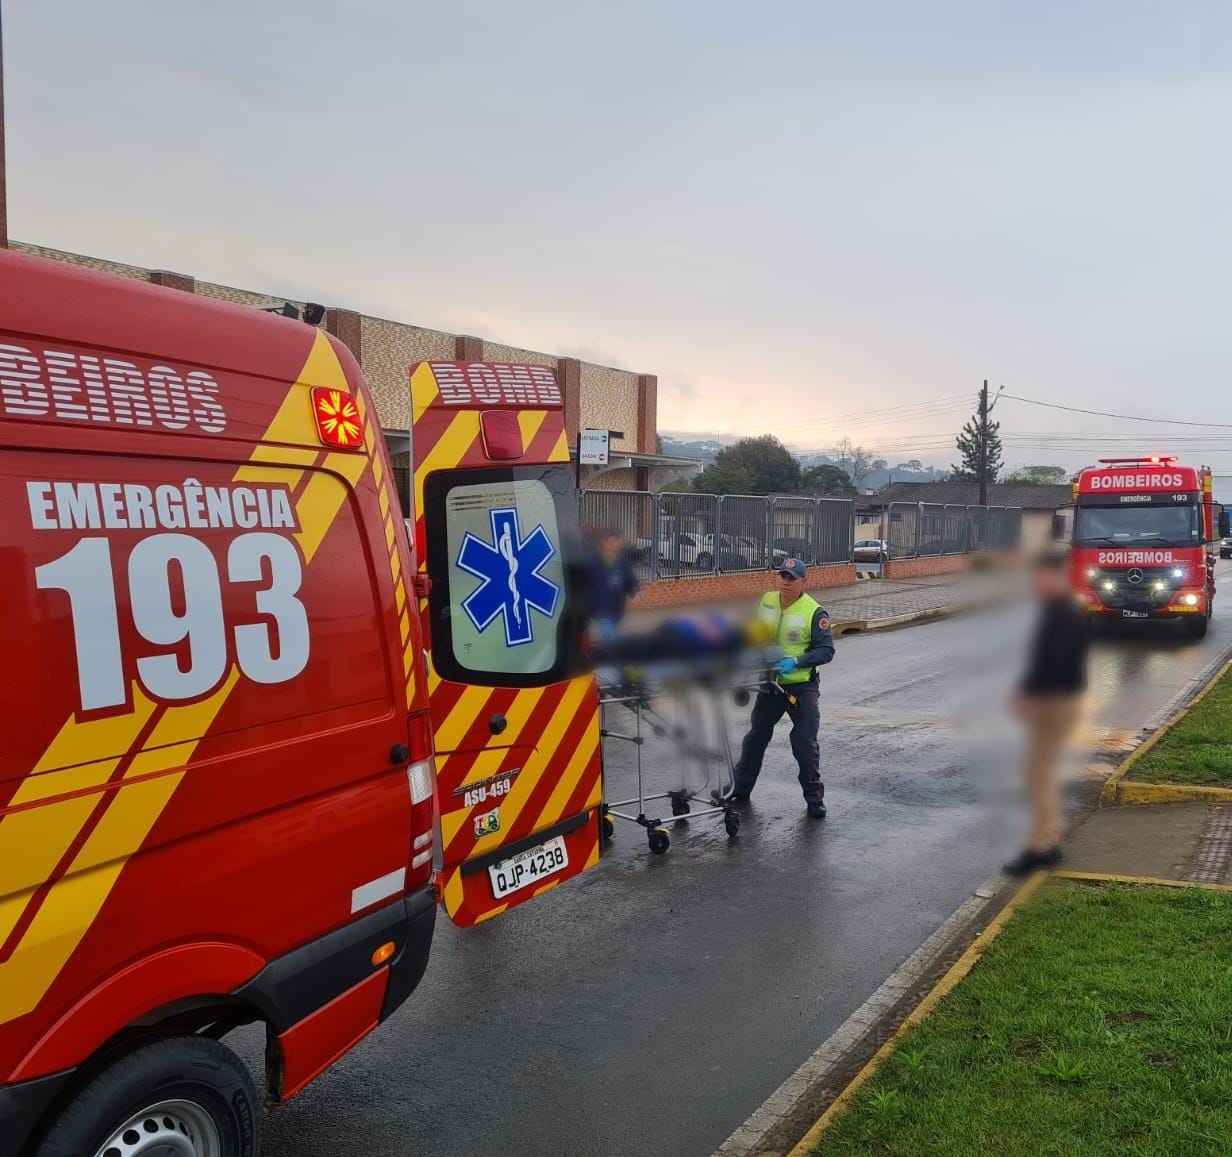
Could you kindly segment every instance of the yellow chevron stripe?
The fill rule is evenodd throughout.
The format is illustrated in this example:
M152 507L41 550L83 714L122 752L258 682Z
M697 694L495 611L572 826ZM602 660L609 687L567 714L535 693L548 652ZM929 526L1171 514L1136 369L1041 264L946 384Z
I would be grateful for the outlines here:
M549 456L549 461L554 462L563 462L569 460L569 451L566 433L562 430L552 451Z
M100 820L66 873L47 894L12 956L0 966L0 1025L35 1008L91 926L130 856L139 849L185 774L181 771L126 784L114 792ZM145 746L126 771L125 779L185 765L239 679L233 668L226 683L209 699L188 706L168 708ZM316 445L317 438L305 392L312 385L346 386L345 376L330 342L318 332L298 381L292 386L265 434L265 442ZM86 730L97 727L93 739L114 734L130 748L150 716L151 704L136 693L131 714L83 725L68 720L34 769L58 762L86 762L74 756L90 749ZM310 562L346 496L346 487L322 472L312 477L296 505L302 552ZM0 852L11 840L25 842L13 819L38 812L55 815L58 822L49 839L40 840L45 856L59 844L66 851L99 801L91 797L89 809L70 807L71 815L53 805L0 817ZM326 461L354 485L369 461L356 454L334 454ZM255 447L252 462L306 453ZM246 480L271 468L249 464L236 470L235 480ZM8 920L16 906L16 896L5 898L0 920ZM92 770L74 769L84 778L101 774L101 764ZM0 867L8 867L9 857L0 854ZM46 788L30 787L33 799ZM63 853L42 876L45 881Z
M177 788L198 741L173 742L183 735L203 736L239 679L233 667L226 682L212 697L195 704L167 709L146 744L125 773L126 779L176 767L182 770L128 784L118 789L66 873L50 891L12 957L0 966L0 1024L34 1010L96 918L129 857L141 846ZM160 740L172 740L168 746L153 748Z
M447 910L451 915L459 910L464 898L463 882L459 868L455 868L443 874L443 879L441 887L441 898Z
M543 693L538 690L528 690L518 694L505 713L507 728L502 737L506 746L485 750L478 756L462 782L462 786L483 780L496 773L501 763L508 755L508 748L518 745L521 734ZM489 802L443 813L441 817L442 835L442 847L447 850L454 838L469 818L477 806L488 808L495 805ZM485 848L499 842L498 832L477 841L477 848L481 845ZM443 769L447 764L447 758L438 765ZM503 806L503 799L495 802Z
M547 417L548 411L544 410L528 410L519 412L518 418L523 448L528 448L539 431Z
M599 738L596 718L588 728L568 762L558 784L540 812L534 825L536 829L563 817L565 806L580 782L597 749Z
M479 414L475 411L460 411L451 420L447 428L422 461L416 461L415 479L416 509L422 509L424 481L432 472L457 466L478 433L479 425Z
M492 689L478 686L467 686L447 716L436 729L435 742L438 750L448 753L458 748L466 734L477 719L480 712L489 699Z
M535 748L521 774L514 779L511 789L501 804L502 826L507 830L515 824L534 790L540 783L546 767L559 747L565 732L572 721L591 682L589 676L571 681L560 705L539 736L534 737Z

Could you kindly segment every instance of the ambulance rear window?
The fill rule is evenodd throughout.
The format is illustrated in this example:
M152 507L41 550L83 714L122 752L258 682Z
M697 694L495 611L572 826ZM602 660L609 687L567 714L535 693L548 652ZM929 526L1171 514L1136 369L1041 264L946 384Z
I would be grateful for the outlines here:
M561 465L447 473L430 477L425 492L429 570L433 584L430 605L434 662L443 676L462 682L490 682L499 685L540 685L565 676L575 666L577 629L570 595L577 537L576 504L569 467Z

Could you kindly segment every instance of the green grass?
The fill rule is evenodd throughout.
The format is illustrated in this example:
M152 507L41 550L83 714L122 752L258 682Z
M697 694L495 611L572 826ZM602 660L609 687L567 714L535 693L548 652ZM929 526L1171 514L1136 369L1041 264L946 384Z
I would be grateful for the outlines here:
M1198 890L1085 885L1054 881L1017 913L971 973L923 1024L912 1031L821 1137L818 1155L899 1154L915 1157L1038 1157L1042 1155L1183 1157L1232 1153L1232 894Z
M1184 784L1232 788L1232 670L1218 680L1214 687L1129 770L1127 779L1140 782Z

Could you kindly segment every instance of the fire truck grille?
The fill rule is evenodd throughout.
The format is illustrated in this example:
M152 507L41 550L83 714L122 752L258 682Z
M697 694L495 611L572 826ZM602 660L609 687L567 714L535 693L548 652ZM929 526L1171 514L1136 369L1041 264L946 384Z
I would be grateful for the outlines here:
M1090 580L1091 585L1104 605L1113 608L1148 611L1165 607L1171 602L1175 591L1180 584L1173 576L1170 569L1129 568L1113 570L1097 570Z

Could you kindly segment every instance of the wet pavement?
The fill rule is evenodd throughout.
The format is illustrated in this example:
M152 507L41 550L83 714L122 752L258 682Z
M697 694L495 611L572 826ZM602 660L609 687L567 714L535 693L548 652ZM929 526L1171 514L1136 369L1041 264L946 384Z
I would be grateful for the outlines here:
M1013 790L1019 747L1003 711L1029 622L1027 608L1013 606L905 629L841 639L834 664L824 671L822 750L830 818L821 823L805 816L782 725L737 839L729 840L716 819L697 819L675 833L667 855L651 856L641 829L623 824L598 869L493 923L465 932L441 920L426 981L395 1018L267 1122L268 1157L394 1157L495 1152L511 1156L653 1153L706 1157L1012 852L1019 833ZM1099 641L1094 658L1090 742L1108 748L1153 718L1198 674L1232 646L1232 610L1199 642L1163 630ZM655 783L677 787L681 769L663 750L647 747L646 760ZM1071 791L1071 809L1092 803L1099 783L1088 774ZM627 750L619 754L616 792L633 784ZM241 1047L255 1061L260 1046L250 1032ZM738 740L744 713L731 721Z

